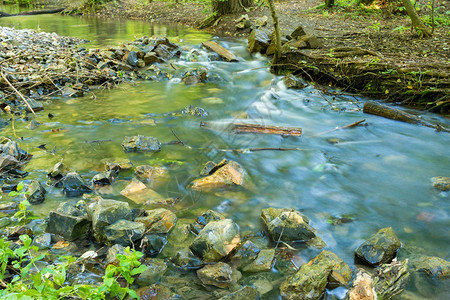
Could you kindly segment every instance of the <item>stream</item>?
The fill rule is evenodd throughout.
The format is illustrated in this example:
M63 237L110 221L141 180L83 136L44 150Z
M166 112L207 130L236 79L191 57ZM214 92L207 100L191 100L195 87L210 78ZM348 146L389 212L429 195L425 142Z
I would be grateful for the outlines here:
M430 179L437 176L450 176L450 135L430 128L363 114L362 107L368 99L339 94L329 96L310 85L301 90L287 89L281 78L268 72L268 58L248 53L245 40L227 38L221 39L188 28L134 21L51 15L0 18L0 26L35 29L90 40L86 47L91 48L115 45L146 35L166 36L173 42L186 47L181 59L172 61L178 72L193 68L206 67L216 80L194 85L186 85L177 78L164 81L140 81L122 84L112 90L94 90L96 98L89 94L80 98L56 97L44 103L45 110L37 113L36 121L42 125L34 129L27 129L30 120L15 120L15 134L23 138L19 145L34 157L23 169L30 174L23 180L28 184L33 178L46 183L47 170L60 160L88 181L103 169L105 160L128 159L135 165L158 163L169 167L171 176L167 183L155 190L165 198L179 198L172 207L179 218L194 219L207 209L219 211L239 224L242 235L262 230L261 209L270 207L295 208L311 219L310 224L327 245L326 249L333 251L354 269L354 251L363 241L383 227L392 227L406 250L449 260L450 193L434 189ZM186 187L199 173L206 161L218 162L224 158L234 160L243 166L251 179L252 187L207 193L194 192ZM231 122L242 122L303 128L303 137L286 137L275 135L233 134L220 125ZM398 299L442 299L449 291L445 281L424 279L420 281L411 281L406 290ZM163 150L155 154L125 153L121 146L124 136L139 135L158 137ZM200 43L208 40L215 41L239 57L239 63L210 61ZM44 203L30 208L43 219L66 198L60 189L45 186L48 192ZM124 173L111 188L103 192L102 197L124 201L137 206L120 194L133 175ZM444 116L407 109L430 123L450 127L450 120ZM205 108L210 114L205 117L181 116L173 113L189 105ZM307 262L321 251L307 248L296 251L299 263ZM298 148L302 151L246 151L247 148ZM353 222L333 226L330 219L349 216ZM365 126L331 131L366 118ZM280 299L277 286L262 299ZM2 136L14 137L11 125L2 129ZM340 299L346 292L338 289L329 293ZM212 122L213 128L200 128L200 122ZM171 142L177 140L171 130L189 147ZM0 203L12 201L5 193ZM173 72L169 66L161 66L162 71ZM187 59L196 54L196 62ZM46 150L36 147L44 143Z

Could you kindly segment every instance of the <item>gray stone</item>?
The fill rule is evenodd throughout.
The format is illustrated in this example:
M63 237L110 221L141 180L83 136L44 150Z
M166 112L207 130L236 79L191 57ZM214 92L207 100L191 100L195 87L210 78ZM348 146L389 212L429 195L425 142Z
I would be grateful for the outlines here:
M441 279L450 277L450 262L438 257L428 256L418 256L410 260L412 265L415 269L417 271L423 272L429 276Z
M146 265L147 269L138 276L135 283L142 287L151 285L157 283L167 270L167 264L161 259L155 258L150 260L150 262Z
M145 63L145 65L150 65L154 63L160 63L164 62L164 60L157 56L158 55L154 52L147 52L144 57L143 59Z
M232 258L232 262L233 266L239 269L246 266L252 262L257 258L260 251L259 247L252 242L250 241L246 241L238 250L234 256Z
M89 220L84 217L67 215L59 212L52 211L49 214L46 230L46 232L56 234L61 236L69 241L86 238L88 236L91 224Z
M138 61L137 54L135 51L130 51L132 52L128 52L124 57L124 60L126 57L126 61L129 65L134 67L137 66Z
M161 144L156 137L148 137L140 135L137 136L127 137L125 137L123 142L122 143L122 148L123 148L125 152L157 152L161 150Z
M177 219L176 215L172 211L162 208L158 208L153 210L149 210L146 212L147 216L143 217L136 218L135 221L143 223L147 229L146 232L153 233L169 233L171 229L175 226Z
M245 171L241 165L234 161L229 161L224 165L218 168L214 168L211 172L209 176L197 179L192 182L190 186L191 189L201 191L209 191L218 189L229 188L243 185L245 176L246 175Z
M72 197L81 196L82 194L92 192L92 190L86 185L84 181L81 177L77 172L69 172L62 180L63 190L67 197Z
M249 286L245 286L240 289L223 297L222 297L218 300L258 300L260 299L260 295L257 289L253 287Z
M401 246L401 242L395 234L391 227L387 227L379 230L376 234L371 237L364 242L355 250L355 254L360 258L372 265L378 265L388 263L393 259L397 251Z
M307 34L306 33L301 25L300 25L290 34L290 38L293 39L298 39L298 38L303 36Z
M247 272L255 272L270 271L272 267L275 257L275 249L265 249L260 251L256 259L252 262L244 267L243 267L242 271Z
M267 208L269 209L262 209L261 216L269 232L269 235L273 241L278 241L281 235L281 240L286 241L308 241L316 236L314 228L309 225L309 219L299 211L291 209L287 209Z
M218 261L229 254L232 250L236 248L240 241L239 226L230 219L223 219L225 220L214 221L207 224L200 232L191 245L190 248L192 252L206 262L213 262Z
M290 88L297 89L302 89L306 87L307 85L304 81L298 78L291 74L289 74L283 78L283 81L287 88L290 89Z
M220 213L217 212L212 210L207 210L207 211L197 218L196 222L190 225L190 229L194 234L198 235L199 233L206 225L207 224L212 221L216 221L225 219L225 216Z
M50 248L51 244L51 234L49 233L44 233L37 236L33 239L33 245L38 247L39 250L45 250Z
M270 43L270 41L269 37L267 33L263 31L258 29L254 29L250 34L248 38L248 49L250 53L256 53L260 52L261 54L265 54L268 47Z
M30 184L27 189L28 194L26 194L26 199L32 204L38 204L42 203L45 199L46 190L45 189L38 180L33 180Z
M439 177L434 177L431 179L433 186L437 189L442 191L446 191L450 190L450 177L446 177L438 176Z
M231 275L232 271L231 267L227 264L222 262L220 262L211 265L207 265L201 269L197 270L197 275L203 284L216 286L220 288L226 288L232 281Z
M178 267L182 269L189 270L195 270L200 268L204 266L204 262L192 254L192 252L188 250L184 249L177 252L171 259L172 263Z
M145 225L141 223L127 220L119 220L113 224L105 227L104 231L106 238L107 243L110 245L119 244L125 246L131 246L136 240L141 239L145 232Z
M375 269L374 279L373 284L374 289L377 294L378 299L390 299L396 295L400 294L404 290L408 283L410 279L410 274L408 271L408 259L403 261L394 261L389 264L385 264Z
M118 266L120 262L117 257L118 254L122 254L122 255L126 254L125 249L125 247L119 244L116 244L111 247L109 247L107 251L107 255L105 261L104 260L105 265L112 264Z
M167 243L168 242L168 238L167 234L149 234L144 236L142 240L141 244L145 246L145 251L144 251L147 256L151 256L159 254L163 249Z

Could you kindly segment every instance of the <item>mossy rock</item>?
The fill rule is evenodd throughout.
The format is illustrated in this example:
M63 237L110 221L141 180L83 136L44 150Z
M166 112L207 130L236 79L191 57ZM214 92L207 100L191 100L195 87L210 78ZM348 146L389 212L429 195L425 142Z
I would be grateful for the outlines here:
M397 251L401 247L401 243L391 227L387 227L379 230L376 234L372 236L364 242L355 250L355 254L360 258L372 265L378 265L388 263L393 259Z

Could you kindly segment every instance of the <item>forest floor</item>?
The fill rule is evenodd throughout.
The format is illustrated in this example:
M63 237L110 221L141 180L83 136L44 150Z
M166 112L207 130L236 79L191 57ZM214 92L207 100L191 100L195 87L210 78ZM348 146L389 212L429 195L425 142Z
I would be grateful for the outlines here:
M421 38L410 29L410 20L406 14L389 14L384 10L377 7L345 6L338 5L328 9L318 6L324 1L318 0L284 0L276 2L282 33L288 36L298 25L302 26L307 34L315 35L324 46L320 49L296 51L284 56L281 63L283 69L320 84L340 87L343 91L366 95L373 98L382 98L388 101L417 106L435 111L448 112L450 108L450 32L448 11L450 4L444 1L437 1L440 11L432 38ZM175 23L197 28L210 13L210 7L203 3L181 3L156 1L145 4L138 0L122 0L107 3L93 14L105 17L116 18L139 19L164 23ZM225 16L211 26L203 29L219 36L229 36L245 38L250 34L251 28L241 30L236 28L236 20L245 13L238 13ZM270 35L273 27L269 8L265 5L252 7L246 13L251 21L264 16L268 17L268 25L264 28ZM423 19L430 19L425 6L423 11L419 13ZM348 51L349 55L335 54L343 49ZM71 1L72 5L77 5L77 1Z

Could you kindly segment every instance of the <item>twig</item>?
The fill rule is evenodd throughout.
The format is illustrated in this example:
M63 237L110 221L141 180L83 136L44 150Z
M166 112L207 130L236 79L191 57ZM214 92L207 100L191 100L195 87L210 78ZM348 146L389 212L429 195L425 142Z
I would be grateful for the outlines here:
M269 147L264 147L262 148L257 148L239 149L233 149L230 151L238 152L242 152L242 153L246 152L263 151L269 150L280 151L303 151L308 149L294 148L287 148Z
M277 243L275 249L277 249L280 242L286 226L289 219L291 215L291 214L294 210L293 208L289 213L288 217L286 218L288 219L286 219L281 232L277 241Z
M345 129L357 126L362 123L366 121L366 119L365 119L358 121L341 127L337 127L331 130L320 133L312 137L314 137L322 135L336 131L341 129Z
M174 131L175 130L171 129L172 134L175 136L178 141L178 143L182 144L184 147L188 147L178 136Z
M13 86L1 71L0 72L0 73L2 77L5 81L14 91L25 103L30 110L36 118L36 115L34 111L22 94Z

